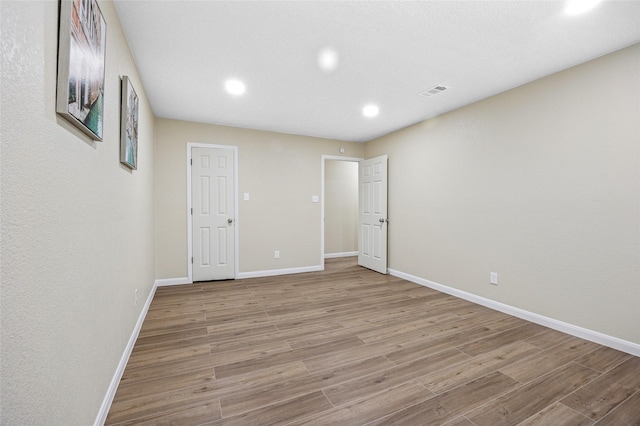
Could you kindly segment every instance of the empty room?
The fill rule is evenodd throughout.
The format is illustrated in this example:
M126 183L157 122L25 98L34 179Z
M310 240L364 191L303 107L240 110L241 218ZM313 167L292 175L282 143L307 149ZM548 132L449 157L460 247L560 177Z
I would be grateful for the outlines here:
M0 209L0 424L13 425L640 425L640 1L276 1L0 0Z

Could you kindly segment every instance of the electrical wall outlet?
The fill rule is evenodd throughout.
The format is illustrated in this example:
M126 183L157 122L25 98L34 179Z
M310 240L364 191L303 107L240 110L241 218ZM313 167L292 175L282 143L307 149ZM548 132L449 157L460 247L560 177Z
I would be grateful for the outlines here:
M494 272L490 272L490 284L497 285L498 285L498 274Z
M278 250L274 251L274 257L275 259L279 259L280 257L280 252L281 251Z

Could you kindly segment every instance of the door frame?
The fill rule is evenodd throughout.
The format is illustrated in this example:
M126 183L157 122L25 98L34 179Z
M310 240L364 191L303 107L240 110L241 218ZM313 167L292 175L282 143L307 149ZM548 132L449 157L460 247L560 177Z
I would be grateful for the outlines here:
M332 155L321 155L321 215L320 219L321 225L321 235L320 260L321 270L324 270L325 260L325 253L324 255L325 247L325 198L325 160L333 160L353 162L359 163L364 160L364 158L354 157L348 157ZM360 244L358 240L358 249Z
M186 163L187 177L187 208L186 212L187 218L187 248L188 282L193 284L193 266L192 262L193 252L193 218L191 214L192 202L192 185L191 170L192 148L203 148L232 150L234 153L233 191L234 219L234 279L237 279L239 272L239 228L240 224L238 218L238 146L198 143L187 143L187 159Z

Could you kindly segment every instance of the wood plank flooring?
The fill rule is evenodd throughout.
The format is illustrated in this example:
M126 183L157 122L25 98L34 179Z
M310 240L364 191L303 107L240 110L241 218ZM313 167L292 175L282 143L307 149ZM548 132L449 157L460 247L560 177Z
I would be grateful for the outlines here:
M640 425L640 358L552 330L394 277L381 275L357 266L354 258L329 259L323 272L158 288L114 399L106 425L464 425Z

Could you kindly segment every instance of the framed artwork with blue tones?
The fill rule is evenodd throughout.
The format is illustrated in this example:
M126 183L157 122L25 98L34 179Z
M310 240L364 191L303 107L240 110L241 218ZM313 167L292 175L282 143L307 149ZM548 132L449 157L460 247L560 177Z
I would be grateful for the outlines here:
M132 169L137 169L138 132L138 110L139 102L138 97L132 85L130 79L126 76L122 76L121 104L121 126L120 149L120 162Z
M61 0L60 5L60 15L56 112L74 125L93 140L102 141L104 122L104 96L106 41L106 23L96 0Z

